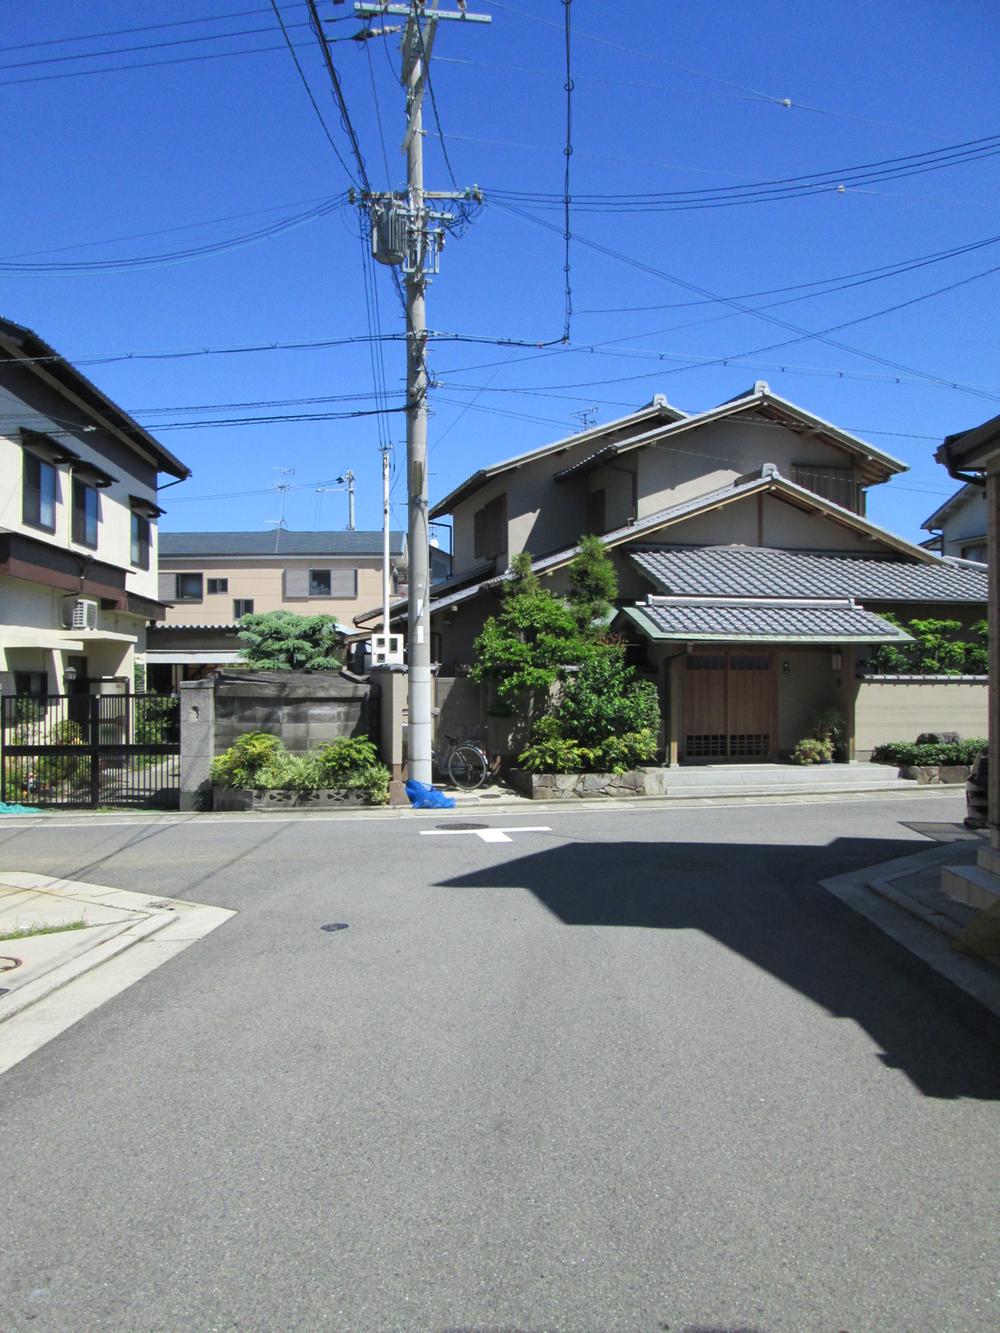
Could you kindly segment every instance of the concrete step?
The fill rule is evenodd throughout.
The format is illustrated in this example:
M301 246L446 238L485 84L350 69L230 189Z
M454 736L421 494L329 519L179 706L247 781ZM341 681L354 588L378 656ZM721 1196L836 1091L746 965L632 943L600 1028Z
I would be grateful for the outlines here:
M978 865L944 866L941 872L941 888L944 893L955 900L981 911L985 910L1000 901L1000 877Z

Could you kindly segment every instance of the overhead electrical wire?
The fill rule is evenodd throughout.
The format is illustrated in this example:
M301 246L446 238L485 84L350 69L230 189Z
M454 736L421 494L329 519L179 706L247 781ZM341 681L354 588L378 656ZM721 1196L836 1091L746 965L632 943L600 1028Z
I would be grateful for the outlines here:
M975 396L993 400L995 396L878 355L842 342L828 335L843 326L837 325L828 330L812 331L729 298L723 298L705 288L687 281L578 234L577 243L702 296L714 297L734 309L794 333L797 337L725 357L707 358L703 365L719 364L740 355L751 356L803 340L815 339L838 349L899 371L917 376L930 382L958 388ZM526 211L504 203L503 208L550 231L559 231L555 225Z
M10 277L80 276L166 267L221 254L259 244L328 215L344 205L345 195L329 198L316 207L233 238L178 250L130 258L26 263L0 260L0 274Z
M315 114L334 153L351 181L355 180L351 170L344 158L327 124L313 93L301 64L297 56L279 7L276 0L270 0L271 7L279 25L286 45L293 61L301 82Z
M76 42L101 40L110 37L124 36L157 30L224 21L268 13L268 8L259 6L253 9L238 10L231 13L205 16L87 34L45 39L11 45L0 46L0 55L12 51L67 44ZM284 8L304 8L304 0L291 0Z

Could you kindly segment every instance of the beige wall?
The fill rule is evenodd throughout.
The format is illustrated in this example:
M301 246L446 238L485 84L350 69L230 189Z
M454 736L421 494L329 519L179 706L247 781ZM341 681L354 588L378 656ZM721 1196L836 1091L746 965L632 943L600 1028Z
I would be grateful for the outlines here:
M164 619L165 624L229 624L234 622L234 599L253 599L255 613L286 609L303 615L329 615L349 625L357 614L381 604L381 558L317 556L297 558L282 557L271 560L259 557L252 560L238 561L228 557L170 557L161 559L160 573L196 572L204 575L204 595L201 601L182 601L169 608ZM357 595L354 599L334 598L285 598L283 592L283 573L285 569L307 569L312 568L357 568ZM228 591L223 594L207 594L208 578L228 578Z
M843 675L831 669L832 649L817 650L783 649L778 647L775 651L778 686L778 749L781 754L791 752L799 740L810 734L810 725L819 712L841 707L839 683ZM788 670L786 675L783 667L786 663Z
M855 744L858 758L866 758L876 745L893 741L913 742L920 733L948 731L956 732L963 738L986 737L988 722L988 688L986 682L946 681L939 679L926 681L882 681L861 680L856 683L855 710Z
M793 464L822 464L843 467L851 463L850 455L835 447L807 437L776 424L756 422L737 415L669 437L662 444L639 451L639 518L729 484L741 475L758 470L766 463L773 463L784 476L791 479Z

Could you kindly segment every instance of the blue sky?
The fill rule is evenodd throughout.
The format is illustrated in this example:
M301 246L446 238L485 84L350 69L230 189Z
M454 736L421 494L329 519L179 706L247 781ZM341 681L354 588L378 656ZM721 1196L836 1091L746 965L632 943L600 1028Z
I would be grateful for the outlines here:
M483 187L487 202L461 237L449 238L428 302L430 327L486 341L434 345L430 468L433 499L479 466L572 432L585 412L607 421L661 393L686 410L703 410L764 378L780 393L909 463L911 471L870 495L870 516L909 538L954 487L932 456L940 438L1000 412L996 319L1000 258L1000 157L971 150L959 165L835 188L850 167L937 152L1000 132L995 8L984 0L949 7L931 3L713 4L572 0L572 209L570 345L540 350L497 343L558 341L563 330L564 7L560 0L469 0L491 26L441 24L432 69L437 107L456 181ZM368 333L357 212L347 204L267 239L183 262L167 258L136 270L68 273L51 265L152 257L239 239L338 197L351 183L314 114L267 0L88 0L72 7L42 0L7 9L0 63L7 122L0 308L80 363L104 356L348 338ZM192 480L164 494L164 529L261 528L280 512L274 483L287 480L286 519L291 528L342 527L347 498L316 489L351 467L358 477L358 526L380 524L379 422L373 417L176 428L168 423L371 409L375 405L369 344L84 363L85 372L193 468ZM334 43L333 56L374 187L403 183L397 39ZM304 4L278 0L297 54L340 153L351 159ZM717 206L726 188L828 175L831 188L799 197ZM754 295L869 271L988 240L999 242L877 281ZM806 295L765 314L813 333L910 301L914 303L831 334L838 348L769 322L749 309ZM391 334L403 327L388 269L377 267L379 327ZM428 106L427 187L450 188L449 172ZM330 35L348 37L360 28L347 6L320 0ZM402 345L382 344L385 383L398 396L405 376ZM384 421L402 461L406 435L399 415ZM394 489L397 524L406 526L402 481ZM649 210L651 195L672 195L670 210Z

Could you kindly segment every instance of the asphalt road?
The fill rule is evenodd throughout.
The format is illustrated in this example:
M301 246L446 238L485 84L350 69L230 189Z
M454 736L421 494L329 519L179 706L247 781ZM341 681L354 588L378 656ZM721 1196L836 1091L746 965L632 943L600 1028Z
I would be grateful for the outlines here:
M798 805L483 816L239 822L0 829L0 865L233 907L238 916L0 1077L0 1330L541 1330L756 1331L983 1330L1000 1326L997 1249L999 1050L997 1027L971 1002L816 884L819 879L906 855L928 844L907 823L960 819L961 797ZM458 821L498 828L550 827L487 842Z

